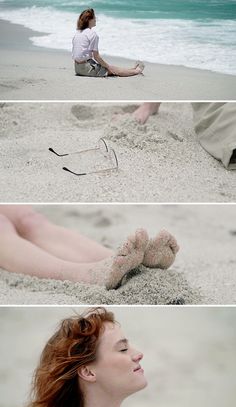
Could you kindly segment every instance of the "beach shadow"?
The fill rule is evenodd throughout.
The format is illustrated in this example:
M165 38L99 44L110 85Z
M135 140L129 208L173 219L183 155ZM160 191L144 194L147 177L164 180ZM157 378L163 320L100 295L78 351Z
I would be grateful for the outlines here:
M94 212L89 212L88 214L84 213L80 213L80 212L75 210L71 210L67 212L66 216L67 216L71 218L83 219L86 223L86 221L90 221L92 226L96 228L102 228L110 226L114 223L112 217L105 216L102 210L92 211Z
M15 90L20 89L19 87L14 85L11 83L6 82L4 83L0 83L0 91L3 92L5 91L6 92L10 90Z
M95 111L94 107L87 105L81 105L77 104L79 105L73 105L71 109L71 113L79 120L82 121L89 120L93 120L95 117L96 109Z
M137 104L135 105L130 105L124 106L120 109L125 113L129 113L131 114L135 112L135 110L140 106Z
M102 112L104 109L103 107L92 106L79 104L75 104L77 105L73 105L71 109L71 113L80 121L92 120L97 119L98 113L98 112ZM109 123L110 119L109 116L110 114L111 118L114 113L125 114L132 114L138 107L138 105L133 105L127 104L129 105L121 106L117 105L113 106L106 106L106 110L105 108L107 119Z

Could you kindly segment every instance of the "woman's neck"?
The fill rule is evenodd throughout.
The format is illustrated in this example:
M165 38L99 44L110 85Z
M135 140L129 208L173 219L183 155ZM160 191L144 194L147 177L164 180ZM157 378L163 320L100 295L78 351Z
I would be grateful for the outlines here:
M85 396L85 400L84 407L102 407L106 406L113 407L121 407L122 401L122 400L115 399L113 395L104 394L103 392L88 392Z

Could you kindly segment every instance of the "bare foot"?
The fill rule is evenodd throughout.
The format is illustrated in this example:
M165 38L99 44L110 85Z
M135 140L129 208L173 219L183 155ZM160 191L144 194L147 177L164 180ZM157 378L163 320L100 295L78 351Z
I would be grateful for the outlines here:
M138 68L140 69L140 73L143 72L144 68L145 68L145 64L141 61L136 61L134 69L135 67L135 69Z
M150 239L145 252L144 259L142 264L146 266L151 268L155 268L168 269L173 263L175 259L176 255L179 250L179 247L176 240L168 231L162 230L154 239Z
M147 232L143 229L138 229L135 234L130 236L120 249L118 249L117 254L112 258L102 261L108 266L110 261L111 262L110 266L107 271L105 277L105 285L108 290L116 288L120 283L123 278L128 272L142 264L144 258L144 254L148 243L148 237Z
M146 102L148 103L144 103L140 106L138 108L133 114L133 116L137 122L144 125L150 116L158 113L160 105L160 103L150 102Z

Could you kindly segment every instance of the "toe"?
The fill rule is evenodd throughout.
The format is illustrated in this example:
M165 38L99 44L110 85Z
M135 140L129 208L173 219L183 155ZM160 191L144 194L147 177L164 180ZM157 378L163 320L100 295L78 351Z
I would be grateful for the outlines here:
M156 237L152 240L156 247L157 246L164 246L169 244L170 236L171 236L170 233L165 230L161 230Z
M137 229L135 233L135 245L136 249L144 251L146 249L149 239L147 231L145 229L139 228L141 229Z
M172 250L175 255L178 252L180 248L176 240L173 236L171 236L169 242L170 247Z

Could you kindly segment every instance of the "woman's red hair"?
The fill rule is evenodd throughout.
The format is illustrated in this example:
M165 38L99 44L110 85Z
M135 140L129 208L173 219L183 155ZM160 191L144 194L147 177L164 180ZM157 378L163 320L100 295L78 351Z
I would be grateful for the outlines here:
M88 10L84 10L80 15L77 22L77 29L79 30L83 30L89 27L89 21L93 19L95 16L94 10L92 9L86 9Z
M33 378L32 395L32 401L28 407L84 407L84 399L79 385L78 374L78 368L95 360L99 336L103 330L105 322L115 323L113 312L109 312L104 308L101 307L90 310L85 314L66 319L61 322L59 328L47 343L41 355L40 361Z

